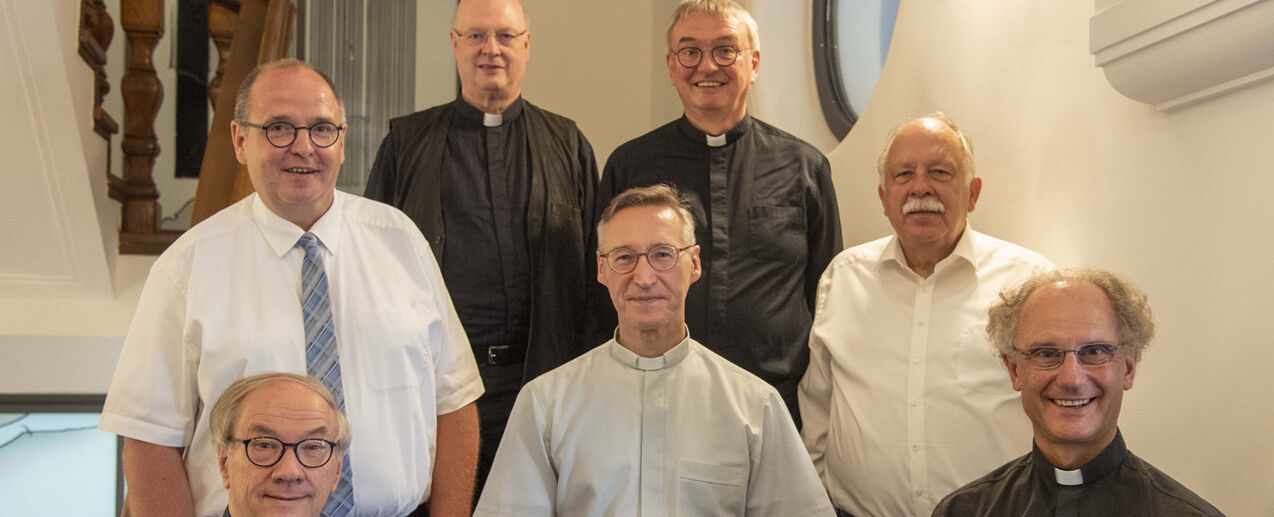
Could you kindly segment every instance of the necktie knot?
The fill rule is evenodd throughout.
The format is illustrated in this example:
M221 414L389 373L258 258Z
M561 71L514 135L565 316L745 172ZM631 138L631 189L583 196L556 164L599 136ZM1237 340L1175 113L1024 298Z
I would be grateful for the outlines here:
M313 256L318 250L319 240L315 234L307 232L300 237L295 246L303 249L308 256Z

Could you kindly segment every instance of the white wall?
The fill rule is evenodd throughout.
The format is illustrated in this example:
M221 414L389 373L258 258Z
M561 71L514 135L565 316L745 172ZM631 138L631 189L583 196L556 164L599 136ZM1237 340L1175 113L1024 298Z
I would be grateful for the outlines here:
M1271 515L1274 495L1259 489L1274 477L1274 448L1268 444L1274 421L1267 394L1274 390L1274 377L1264 373L1274 361L1274 351L1264 340L1274 332L1274 320L1263 313L1274 303L1267 267L1274 262L1274 229L1268 197L1274 178L1264 172L1274 160L1269 120L1274 119L1274 84L1268 83L1168 114L1119 96L1109 85L1088 52L1088 17L1094 13L1091 2L1033 1L977 3L932 1L902 2L889 58L871 102L849 137L831 153L847 245L860 243L890 232L876 196L875 160L889 128L911 116L939 108L949 113L974 139L977 168L986 185L971 224L979 229L1040 251L1062 266L1095 266L1123 273L1149 293L1159 327L1158 337L1143 359L1134 389L1126 395L1121 425L1131 449L1232 515Z

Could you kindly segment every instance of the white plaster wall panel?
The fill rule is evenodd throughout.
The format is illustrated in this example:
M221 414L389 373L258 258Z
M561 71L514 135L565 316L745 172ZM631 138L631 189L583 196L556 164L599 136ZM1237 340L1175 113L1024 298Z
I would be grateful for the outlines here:
M110 276L84 156L82 127L91 112L91 104L81 107L71 93L65 60L79 58L77 54L64 55L55 10L32 2L0 1L0 26L4 26L4 49L0 57L0 95L13 101L7 107L10 123L0 128L0 145L4 150L7 188L0 191L0 218L9 222L2 237L7 245L0 250L0 294L45 295L50 293L71 292L101 296L110 295Z

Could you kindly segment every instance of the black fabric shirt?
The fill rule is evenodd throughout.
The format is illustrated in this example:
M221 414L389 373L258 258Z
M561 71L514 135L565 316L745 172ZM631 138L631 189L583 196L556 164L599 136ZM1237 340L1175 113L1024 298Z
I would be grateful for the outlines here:
M690 287L686 303L686 322L691 336L722 356L775 386L783 397L799 427L795 389L808 364L808 341L819 278L842 244L837 204L827 159L814 147L783 131L748 116L725 134L719 146L709 146L707 135L683 117L619 147L608 159L598 191L598 216L614 196L630 188L663 183L673 184L691 203L703 271L701 278ZM612 305L590 292L590 310L597 314L589 338L596 344L610 337L616 319Z
M1185 487L1126 449L1121 433L1117 433L1115 439L1096 457L1081 467L1082 483L1073 485L1063 485L1058 482L1055 468L1035 446L1029 454L1012 461L945 497L934 510L933 516L1118 516L1122 517L1222 516L1220 511Z
M511 318L503 325L491 322L489 311L477 319L486 320L494 334L516 334L500 330L502 326L520 327L529 318L526 358L523 368L522 383L583 353L583 319L587 282L593 282L597 271L585 267L593 252L587 246L597 183L597 171L591 147L573 121L542 109L520 97L507 132L520 131L521 137L508 134L494 139L482 129L482 137L474 146L455 151L462 143L449 135L473 124L461 111L474 108L459 100L391 120L388 135L383 139L369 177L364 196L396 206L414 221L428 241L436 260L443 265L444 280L459 310L462 298L481 304L480 298L499 296L512 312L530 314ZM450 219L467 208L451 209L465 200L449 199L454 195L467 199L481 197L494 207L507 202L507 209L493 208L486 211L495 227L483 229L485 243L470 247L464 242L470 235L449 227ZM486 262L472 267L500 271L501 275L481 278L499 288L461 286L448 275L448 268L463 267L463 260ZM470 328L471 316L457 310L471 340L477 343L483 330ZM483 192L453 192L457 180L481 185ZM463 178L456 177L461 162L482 165ZM500 249L498 254L479 258L481 251L453 253L452 246L473 250ZM517 307L517 285L528 289L527 302ZM526 267L530 278L524 282L508 270ZM505 164L488 171L485 163L495 158ZM486 361L485 351L478 349L478 362ZM522 246L521 250L506 252L506 248ZM480 225L474 219L459 224ZM507 265L525 259L526 265ZM520 159L524 165L509 165ZM521 217L522 223L507 223Z
M508 345L522 349L527 341L530 305L530 271L525 218L530 176L527 153L525 119L521 117L523 103L520 97L502 113L502 124L491 127L484 126L484 112L459 99L454 102L456 117L449 131L442 163L442 201L443 225L448 245L443 251L440 266L455 308L472 345L481 350L494 345Z

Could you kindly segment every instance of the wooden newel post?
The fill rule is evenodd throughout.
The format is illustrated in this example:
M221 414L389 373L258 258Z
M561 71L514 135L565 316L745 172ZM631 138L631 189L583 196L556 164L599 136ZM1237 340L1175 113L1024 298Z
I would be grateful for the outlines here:
M152 57L155 46L163 34L163 0L124 0L121 5L120 23L126 34L126 73L120 82L125 111L122 149L125 156L123 216L121 234L121 252L146 253L144 242L152 241L159 228L158 194L152 175L154 159L161 151L154 130L154 119L163 96L162 87L154 69Z

